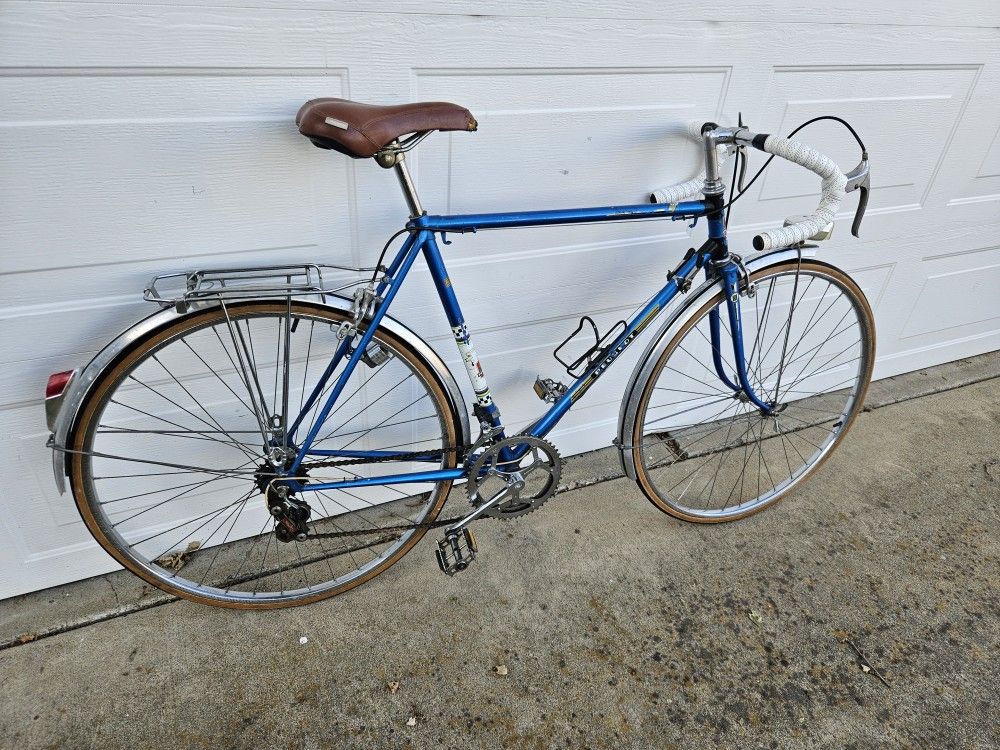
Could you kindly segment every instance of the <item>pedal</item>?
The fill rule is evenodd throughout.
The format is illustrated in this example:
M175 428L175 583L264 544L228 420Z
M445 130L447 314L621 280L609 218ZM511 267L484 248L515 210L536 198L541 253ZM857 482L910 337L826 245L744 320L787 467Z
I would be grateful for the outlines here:
M533 388L537 396L546 403L555 403L567 390L567 386L560 382L547 378L544 379L537 375Z
M469 528L464 528L460 532L448 535L438 543L438 548L435 552L438 564L442 572L450 576L467 569L475 558L478 550L477 542L473 533Z

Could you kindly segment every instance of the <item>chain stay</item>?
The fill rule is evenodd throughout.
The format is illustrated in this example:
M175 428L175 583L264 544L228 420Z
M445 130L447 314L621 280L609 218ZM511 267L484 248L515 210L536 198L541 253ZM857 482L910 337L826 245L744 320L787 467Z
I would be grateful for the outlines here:
M500 432L500 428L491 428L484 426L483 432L475 443L453 446L446 448L420 451L404 452L384 456L350 459L337 459L303 464L301 468L307 471L312 469L331 468L371 463L381 463L420 458L443 458L446 454L457 453L466 457L470 454L492 442L493 438ZM452 525L464 519L464 515L424 523L402 524L373 529L333 532L318 532L308 534L308 538L341 538L426 528L429 529Z
M331 468L368 463L382 463L423 457L442 458L447 454L454 453L466 454L475 447L474 443L442 449L408 452L376 457L322 461L310 463L301 467L306 470L322 468ZM450 525L462 519L465 516L456 516L448 519L438 519L432 522L393 525L379 528L349 531L308 533L307 538L320 539L340 538L396 532L403 532L416 529L432 529Z
M474 443L441 449L437 449L399 453L381 456L349 459L338 459L308 463L301 466L305 470L324 468L335 468L343 466L373 463L391 462L419 458L433 458L438 459L443 458L445 454L458 453L464 454L475 447Z
M329 532L307 533L307 539L320 539L354 537L358 536L407 531L417 529L432 529L450 525L461 520L465 516L456 516L448 519L438 519L432 522L408 524L403 524L378 528L351 531Z

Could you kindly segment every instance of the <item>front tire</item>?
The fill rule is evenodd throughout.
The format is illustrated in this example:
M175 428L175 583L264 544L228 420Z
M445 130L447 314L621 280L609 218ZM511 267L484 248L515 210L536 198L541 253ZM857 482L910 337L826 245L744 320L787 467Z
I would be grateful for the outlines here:
M722 317L721 356L729 380L738 383L724 295L721 290L687 317L658 358L642 389L631 433L631 451L639 486L657 508L682 520L706 523L730 521L751 515L775 503L812 475L838 446L862 407L874 364L875 326L865 295L845 273L827 264L805 260L786 262L758 270L750 276L757 289L754 299L742 298L743 335L748 376L759 397L779 404L777 414L765 415L740 392L736 393L724 384L713 367L709 312L718 307Z

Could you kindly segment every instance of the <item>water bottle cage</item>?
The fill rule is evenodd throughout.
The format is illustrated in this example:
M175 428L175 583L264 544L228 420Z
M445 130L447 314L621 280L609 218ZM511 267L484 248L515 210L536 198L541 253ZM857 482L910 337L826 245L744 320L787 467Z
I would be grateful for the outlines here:
M600 334L596 324L589 316L583 316L577 327L553 352L553 356L566 370L570 377L578 378L604 356L610 345L627 327L626 321L620 320L614 324L610 330L604 334ZM594 344L576 358L569 361L560 356L560 352L584 331L586 323L588 324L594 337Z

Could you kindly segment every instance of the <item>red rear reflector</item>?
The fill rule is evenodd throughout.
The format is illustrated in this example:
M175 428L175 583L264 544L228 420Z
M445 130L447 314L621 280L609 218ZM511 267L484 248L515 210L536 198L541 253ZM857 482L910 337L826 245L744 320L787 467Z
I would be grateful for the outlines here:
M75 371L71 370L50 375L47 382L45 394L46 398L50 398L62 395L62 394Z

